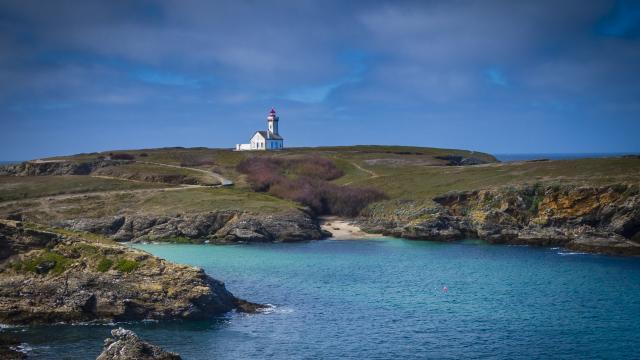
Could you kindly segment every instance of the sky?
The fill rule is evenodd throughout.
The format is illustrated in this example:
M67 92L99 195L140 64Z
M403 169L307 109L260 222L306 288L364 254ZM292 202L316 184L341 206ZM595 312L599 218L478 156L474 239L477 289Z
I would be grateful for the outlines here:
M234 1L63 1L0 0L0 160L23 160L47 156L109 150L177 146L233 147L237 143L246 143L255 131L265 129L267 112L274 106L280 117L280 130L287 146L389 144L471 149L493 153L640 152L640 1L535 0L529 1L346 1L340 0Z

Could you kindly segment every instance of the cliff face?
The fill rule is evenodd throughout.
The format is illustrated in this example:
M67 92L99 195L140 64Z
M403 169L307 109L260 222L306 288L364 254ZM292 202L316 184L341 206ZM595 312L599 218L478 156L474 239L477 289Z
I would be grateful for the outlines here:
M475 191L448 193L433 199L438 205L432 208L425 208L406 216L376 216L375 212L361 222L371 231L381 231L386 234L405 238L447 241L470 237L484 239L493 243L523 244L547 246L563 246L575 250L625 255L640 255L640 188L635 185L622 185L595 187L563 186L543 186L539 185L492 189Z
M319 226L315 220L305 213L298 211L293 211L288 213L260 216L236 211L222 210L221 211L195 214L184 214L173 216L131 215L116 216L96 219L83 218L66 221L58 225L71 229L106 235L117 241L181 241L223 243L248 242L287 242L322 239L328 235Z
M0 166L0 176L42 176L79 175L88 175L101 168L126 164L133 163L133 161L113 160L94 160L81 162L69 161L29 161L18 164Z
M152 319L202 319L237 308L251 308L227 291L223 283L208 276L200 269L189 266L175 265L146 253L107 241L93 240L34 229L28 229L20 222L0 221L0 243L2 247L0 258L0 323L24 324L39 323L76 322L97 320L114 321Z

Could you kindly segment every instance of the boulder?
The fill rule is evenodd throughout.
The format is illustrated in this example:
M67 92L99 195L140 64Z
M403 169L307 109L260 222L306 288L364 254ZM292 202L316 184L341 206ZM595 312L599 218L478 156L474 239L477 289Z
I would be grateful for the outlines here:
M122 328L118 328L111 331L111 338L105 339L102 353L98 356L96 360L180 360L181 358L178 354L166 351L157 346L141 340L134 332Z

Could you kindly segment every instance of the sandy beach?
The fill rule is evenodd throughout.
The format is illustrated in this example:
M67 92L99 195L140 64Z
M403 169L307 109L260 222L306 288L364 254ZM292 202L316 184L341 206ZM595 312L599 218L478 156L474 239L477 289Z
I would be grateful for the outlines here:
M353 224L347 219L337 217L330 216L326 217L321 217L320 222L321 228L332 233L332 237L329 239L340 240L349 240L369 238L374 238L384 236L381 234L373 234L364 232L357 226Z

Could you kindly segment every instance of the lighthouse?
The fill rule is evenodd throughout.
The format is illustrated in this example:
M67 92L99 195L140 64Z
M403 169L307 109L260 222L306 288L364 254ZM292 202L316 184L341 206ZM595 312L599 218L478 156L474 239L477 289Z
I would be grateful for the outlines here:
M283 145L284 140L282 136L280 136L278 127L279 119L274 108L272 108L267 117L267 131L256 131L252 137L249 144L236 144L236 151L251 150L276 150L283 149Z
M268 126L268 131L269 135L279 135L278 130L278 126L279 118L276 114L276 112L274 108L272 108L267 118Z

